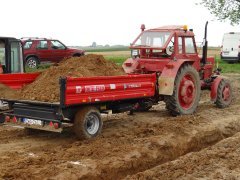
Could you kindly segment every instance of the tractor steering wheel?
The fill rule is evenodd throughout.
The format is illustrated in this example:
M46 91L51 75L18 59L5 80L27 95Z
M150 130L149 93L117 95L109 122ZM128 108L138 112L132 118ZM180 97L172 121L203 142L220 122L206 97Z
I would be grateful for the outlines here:
M171 56L174 51L174 46L168 46L166 49L166 54L170 56Z
M174 52L174 46L169 46L169 48L168 48L170 52Z

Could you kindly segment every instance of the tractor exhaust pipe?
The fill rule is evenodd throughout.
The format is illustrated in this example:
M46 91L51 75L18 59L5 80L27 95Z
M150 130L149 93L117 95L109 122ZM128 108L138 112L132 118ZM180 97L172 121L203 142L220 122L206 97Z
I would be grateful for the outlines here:
M205 25L205 32L203 42L202 60L201 61L202 65L205 65L207 60L207 53L208 45L207 36L207 32L208 20Z

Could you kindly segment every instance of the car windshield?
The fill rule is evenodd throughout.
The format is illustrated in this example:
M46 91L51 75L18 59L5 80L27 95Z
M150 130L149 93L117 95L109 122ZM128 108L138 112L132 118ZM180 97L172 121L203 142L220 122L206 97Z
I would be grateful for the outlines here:
M143 32L142 34L132 46L136 46L134 47L140 46L155 47L162 48L164 46L168 39L170 35L170 32L157 32L145 31L147 32Z

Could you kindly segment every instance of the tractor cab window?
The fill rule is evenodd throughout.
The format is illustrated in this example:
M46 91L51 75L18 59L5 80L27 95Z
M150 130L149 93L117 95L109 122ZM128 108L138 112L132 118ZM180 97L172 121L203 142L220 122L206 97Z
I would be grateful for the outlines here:
M5 62L6 62L5 59L5 45L4 41L0 41L0 64L5 66L6 65Z
M22 47L20 42L11 42L11 72L14 73L19 73L23 72L23 60Z
M174 51L174 37L172 37L171 40L167 46L166 50L166 54L171 55L172 55L172 54Z
M51 41L51 48L54 49L66 49L66 48L63 44L58 41L54 40L56 41Z
M157 32L145 31L147 32L143 32L139 38L137 40L132 46L139 47L137 46L150 47L156 47L160 48L164 46L168 39L170 35L170 32Z
M195 47L193 42L193 38L191 37L185 37L185 50L186 54L195 54L196 52Z
M182 37L178 37L178 50L179 54L182 54L183 52L183 38Z

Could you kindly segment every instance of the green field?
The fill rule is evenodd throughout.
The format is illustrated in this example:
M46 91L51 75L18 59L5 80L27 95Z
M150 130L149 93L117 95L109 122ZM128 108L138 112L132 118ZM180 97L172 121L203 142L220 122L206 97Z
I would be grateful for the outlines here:
M240 73L240 63L238 63L230 64L226 62L221 60L219 56L218 55L215 59L216 64L218 61L219 63L218 62L219 68L223 69L222 70L222 73Z

